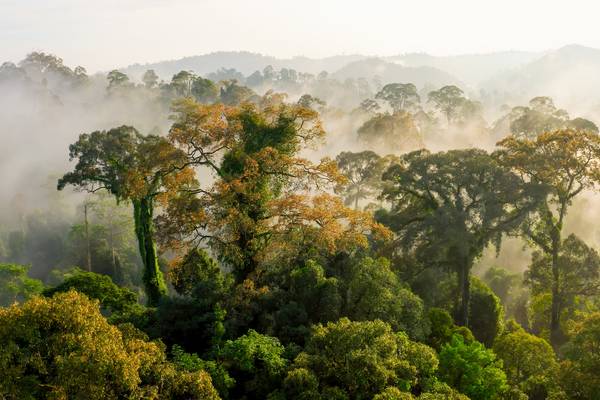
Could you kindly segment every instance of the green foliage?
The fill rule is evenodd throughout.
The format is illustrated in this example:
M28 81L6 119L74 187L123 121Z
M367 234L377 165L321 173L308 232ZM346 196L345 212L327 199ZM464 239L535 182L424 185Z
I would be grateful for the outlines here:
M549 260L552 280L550 287L551 301L549 330L551 343L555 348L564 342L564 332L561 325L561 306L565 303L564 292L561 293L560 277L565 271L565 266L560 265L560 252L567 241L562 239L562 233L565 217L575 197L579 195L585 190L595 188L599 181L598 168L600 164L600 137L596 133L568 129L551 132L545 132L530 140L509 136L497 144L503 148L496 152L497 159L505 166L522 175L524 179L539 183L544 186L545 195L521 227L523 235L545 255L539 258ZM575 255L576 265L586 267L590 272L597 256L589 252ZM574 237L568 241L570 247L585 251L585 246Z
M310 325L314 323L331 321L339 317L342 305L342 297L338 280L334 277L326 277L324 269L314 261L308 260L304 266L293 270L289 276L289 289L285 295L287 299L285 303L281 305L275 315L275 328L278 335L286 342L291 341L302 344L310 329Z
M218 98L219 94L219 90L216 84L211 80L200 77L196 77L192 84L191 93L198 102L205 103L209 103L214 102Z
M0 307L10 306L12 303L25 301L33 296L41 293L44 287L43 283L39 280L30 278L27 274L29 267L21 265L0 263Z
M97 302L88 300L84 295L71 291L57 294L52 298L37 297L21 305L0 310L0 367L4 371L0 376L0 396L10 399L54 399L59 398L92 399L143 398L154 399L219 399L218 395L211 383L210 377L203 371L193 372L179 372L167 361L162 347L155 343L147 341L143 334L129 326L124 326L122 331L108 323L99 312Z
M389 324L396 331L405 331L412 339L423 339L427 334L429 329L425 315L423 302L400 282L398 278L390 268L390 262L383 258L378 259L364 258L354 268L353 274L348 283L344 316L356 321L364 321L381 320Z
M56 293L67 292L73 289L87 296L92 299L97 299L103 309L113 313L121 313L126 311L137 304L137 297L135 293L129 289L120 287L114 284L109 276L84 271L77 269L67 274L65 280L57 286L45 289L43 293L46 296L51 297Z
M475 340L474 336L468 328L456 326L450 314L445 310L438 308L430 308L427 313L430 327L430 333L427 339L427 344L439 351L441 350L442 346L451 341L452 337L456 334L461 335L466 342L471 342Z
M439 378L474 400L485 400L498 399L503 392L507 389L506 376L502 369L502 361L497 360L493 352L485 348L481 343L474 341L469 343L465 342L462 336L454 335L450 343L444 345L439 355Z
M310 324L330 322L345 317L355 321L366 321L379 319L391 325L394 330L403 330L413 339L425 339L429 329L425 314L423 302L406 287L391 270L389 262L385 258L374 259L367 257L358 256L345 259L339 266L332 263L325 268L311 260L306 261L304 266L295 268L290 272L286 269L271 278L268 282L275 285L275 279L289 279L289 285L281 284L281 290L273 297L274 307L278 308L275 314L275 332L286 343L290 341L302 344L310 331Z
M545 398L555 389L558 369L558 364L553 349L547 341L526 332L519 326L512 324L512 328L507 328L503 334L496 338L493 347L494 352L503 363L503 369L506 374L508 384L512 387L517 388L532 399Z
M410 400L415 398L411 393L403 392L398 389L399 388L393 387L387 387L383 392L379 393L373 397L373 400Z
M248 101L256 95L254 91L248 87L239 85L236 80L231 80L229 81L224 81L220 89L220 100L223 104L232 105L238 105Z
M561 323L560 328L564 334L567 321L576 317L577 310L581 307L582 299L591 297L600 294L600 257L597 251L587 245L572 233L563 242L557 257L556 268L558 286L553 288L560 301L557 305ZM532 256L532 260L529 268L525 273L525 281L529 286L533 295L530 307L532 311L533 319L532 327L537 332L547 331L551 322L552 296L553 283L554 279L551 256L545 252L535 251Z
M129 77L125 74L117 70L111 70L107 75L107 79L109 84L108 87L109 89L113 89L126 86L130 84Z
M469 314L469 328L477 340L489 347L491 347L496 337L501 331L504 318L504 313L502 305L499 298L482 281L475 277L471 277L471 298Z
M231 394L232 398L239 398L245 395L251 398L265 398L279 383L283 378L288 361L283 356L285 349L276 338L262 335L251 329L247 334L240 337L235 340L228 340L218 354L220 358L237 384Z
M153 338L160 339L167 345L179 344L187 351L202 354L210 349L223 334L223 327L224 311L217 305L192 298L164 297L156 308L144 308L135 310L115 320L118 321L130 321L137 327L148 333Z
M400 162L388 168L382 179L389 182L382 195L391 203L391 211L378 211L377 218L397 233L400 250L413 255L421 265L442 267L456 271L458 291L460 302L457 314L459 323L468 326L470 295L470 271L475 260L489 244L499 245L503 233L515 231L526 217L528 211L537 204L538 191L536 186L526 184L515 174L507 170L485 151L477 149L468 149L434 153L424 150L409 153L401 157Z
M71 215L56 195L45 209L30 213L19 195L8 208L14 213L0 229L0 261L0 290L0 310L0 399L166 399L369 400L420 399L585 400L599 398L599 331L600 258L594 248L573 235L562 239L565 217L576 196L596 187L600 174L600 142L594 122L570 117L547 97L533 98L527 107L514 107L493 129L516 134L499 143L501 149L491 154L473 147L474 133L487 133L482 105L454 86L418 91L413 83L382 84L378 77L371 83L364 78L341 81L323 71L318 76L270 66L246 78L234 69L222 69L204 78L182 70L165 83L150 69L136 85L117 69L107 74L108 90L100 87L106 105L119 105L124 111L141 106L156 117L146 121L156 134L147 136L128 126L81 135L69 148L75 167L58 181L59 190L68 185L94 193L102 188L111 202L87 196L83 215ZM65 84L88 95L102 82L79 67L72 70L53 54L31 53L18 67L10 62L0 66L0 85L17 82L46 100L65 107ZM492 266L480 281L470 275L478 258L507 235L520 235L537 248L522 287L520 276ZM404 155L380 156L372 151L346 152L313 164L311 146L325 136L319 112L327 116L326 122L357 133L366 146ZM173 99L173 124L167 137L157 132ZM430 153L424 145L440 148L458 143L467 149ZM503 302L509 316L518 316L526 331L511 320L503 324ZM137 304L137 297L144 283L149 307ZM499 96L482 94L486 104L495 104ZM167 271L173 293L169 296L162 272ZM429 108L421 110L421 97L428 92ZM73 265L86 265L88 272L65 269ZM47 290L27 273L53 285ZM284 90L299 101L288 104ZM372 212L377 207L377 219L390 228L374 222ZM551 338L555 351L544 339Z
M214 386L217 390L222 398L226 399L228 398L229 390L235 385L235 381L229 374L222 364L216 361L210 360L204 360L194 353L186 353L179 345L174 345L171 351L173 364L179 369L190 372L206 371L211 377Z
M219 301L229 288L231 284L230 276L222 272L217 263L208 254L205 250L199 249L191 249L180 262L175 263L169 272L169 276L174 287L178 294L185 296L191 296L196 298L214 302Z
M560 367L562 384L569 398L574 399L595 399L600 391L600 376L597 374L600 369L600 348L597 343L600 343L600 313L596 312L589 315L582 321L575 325L570 340L565 347L565 354L566 360L561 363Z
M166 294L167 288L158 264L153 218L155 198L159 195L164 196L177 190L180 186L193 185L194 181L187 179L189 173L184 164L184 154L169 144L165 138L153 135L143 136L133 127L123 126L105 131L96 131L89 134L81 134L78 141L68 147L70 160L77 159L77 163L73 171L65 174L58 182L57 188L61 191L67 184L92 192L103 188L115 196L117 200L132 200L135 229L141 257L145 267L143 278L146 288L146 293L149 305L157 305L160 297Z
M317 393L324 394L326 390L334 388L343 392L348 399L369 399L392 385L406 391L420 387L432 378L437 366L437 358L434 351L425 345L410 341L405 333L394 333L389 325L381 321L352 322L345 317L336 322L331 322L325 325L316 325L311 336L304 349L296 358L284 382L285 389L291 398L313 398Z

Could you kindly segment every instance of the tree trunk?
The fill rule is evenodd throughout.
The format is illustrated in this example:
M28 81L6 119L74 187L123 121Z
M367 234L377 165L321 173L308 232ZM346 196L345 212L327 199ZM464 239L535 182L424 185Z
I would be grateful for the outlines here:
M113 226L111 226L110 229L109 239L109 243L111 251L111 257L113 273L113 279L116 280L118 271L117 272L116 257L116 253L114 241L114 237Z
M470 274L471 264L468 259L465 258L460 262L458 274L460 294L461 298L460 305L458 312L458 324L462 326L468 326L469 322L470 296Z
M560 325L560 305L561 301L560 296L560 279L558 261L558 254L559 252L558 241L554 240L553 242L552 255L552 301L551 310L550 333L550 341L555 350L561 343L561 339L562 337Z
M153 204L152 199L146 198L133 201L134 208L135 230L144 267L143 281L145 286L147 298L147 304L150 306L156 306L162 296L166 294L167 290L162 273L159 267L157 254L153 234L154 234L153 217Z
M92 272L91 261L91 248L89 232L88 211L88 204L86 201L84 204L84 224L86 243L86 265L88 272Z

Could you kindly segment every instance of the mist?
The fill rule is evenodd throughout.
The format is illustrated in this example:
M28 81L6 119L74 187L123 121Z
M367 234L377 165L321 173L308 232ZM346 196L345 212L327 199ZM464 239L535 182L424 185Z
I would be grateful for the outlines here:
M87 74L74 66L64 65L61 59L32 58L5 63L0 74L0 127L3 145L0 151L0 175L4 189L0 194L0 218L4 232L19 228L25 215L42 210L56 211L59 203L66 224L76 221L75 207L82 198L81 194L55 191L56 180L69 168L68 147L80 134L130 124L143 133L167 134L170 124L170 104L180 93L166 88L179 68L217 82L234 79L241 85L249 86L258 96L273 91L287 94L288 101L296 102L306 93L322 103L316 104L327 132L325 142L318 152L310 151L304 155L314 160L324 157L334 158L342 151L373 150L380 154L400 154L423 147L433 151L475 147L493 151L496 142L511 132L499 122L511 107L526 106L529 100L537 96L551 96L558 109L564 109L571 118L582 117L594 122L600 114L600 83L589 79L589 72L600 65L600 51L578 46L569 46L552 52L541 53L511 52L453 57L400 56L376 59L360 55L322 59L280 59L241 52L208 54L201 57L121 68L123 72L131 75L127 86L110 88L106 73ZM416 140L411 144L395 143L393 137L404 134L401 130L390 133L392 139L375 141L359 134L360 129L374 114L361 108L362 101L374 98L385 85L396 82L414 83L420 96L418 108L435 117L426 127L423 121L415 121ZM428 93L445 85L456 85L463 90L465 98L478 106L476 115L449 125L427 98ZM594 226L583 222L597 219L597 197L589 192L573 206L567 218L566 228L596 246L600 245L600 234ZM515 271L524 271L529 261L529 254L520 240L508 240L497 258L487 255L481 258L482 270L495 262ZM154 88L146 87L141 80L146 69L156 70L160 80ZM394 113L385 101L377 100L380 113ZM472 69L479 62L486 74L473 79ZM520 81L542 67L546 73L536 73L536 80ZM505 61L494 67L489 59ZM215 69L208 72L207 65Z

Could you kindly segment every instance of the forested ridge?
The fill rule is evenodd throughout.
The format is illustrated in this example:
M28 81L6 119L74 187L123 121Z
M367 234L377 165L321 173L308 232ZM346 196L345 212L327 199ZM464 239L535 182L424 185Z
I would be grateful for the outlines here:
M541 94L524 104L507 101L506 93L478 93L453 85L437 87L364 78L341 81L325 72L314 74L270 66L247 76L227 67L203 76L184 70L165 80L149 69L138 82L119 70L89 75L83 67L71 68L55 55L35 51L18 63L0 65L0 104L7 105L0 122L8 146L0 149L0 156L16 161L14 170L1 171L7 189L0 197L0 399L346 399L350 400L451 399L600 399L600 262L594 216L600 179L600 137L597 125ZM17 160L28 160L31 169L22 171Z

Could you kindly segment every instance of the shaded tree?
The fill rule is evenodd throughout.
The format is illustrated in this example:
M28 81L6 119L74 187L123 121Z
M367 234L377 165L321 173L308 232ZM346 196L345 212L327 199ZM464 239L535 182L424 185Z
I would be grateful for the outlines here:
M600 391L600 379L598 372L600 369L600 349L598 345L600 342L600 313L596 312L587 316L581 321L573 326L571 338L565 347L565 359L560 365L561 382L569 398L580 400L594 399Z
M41 293L44 287L43 283L39 280L28 277L27 272L30 267L14 264L0 263L0 307L5 307L17 302L21 302Z
M561 130L540 134L534 140L520 139L510 136L498 143L501 149L497 154L499 161L521 176L523 180L544 186L547 193L536 209L524 222L522 228L524 236L550 258L552 307L551 311L550 336L553 346L560 344L562 337L560 325L560 305L562 301L560 293L560 254L563 242L562 233L565 216L574 198L586 189L594 189L599 179L600 155L600 136L586 131Z
M558 312L561 321L566 317L573 314L578 298L594 296L600 294L600 256L596 250L587 246L583 241L573 234L562 240L557 261L557 281L558 285L556 293ZM541 300L547 294L553 295L552 291L554 280L551 256L543 251L535 251L532 256L532 261L528 269L525 273L525 281L529 286L534 297L534 305L536 300ZM545 319L549 319L545 311ZM570 309L570 313L565 312Z
M231 391L232 398L264 399L282 381L288 361L284 356L285 349L276 338L260 334L251 329L248 333L234 340L227 341L219 352L219 358L228 370L232 377L236 381L236 385Z
M412 252L426 265L444 266L456 272L460 301L457 307L457 320L464 325L469 325L470 283L470 273L473 263L489 243L499 244L502 234L513 231L519 226L534 205L537 198L535 188L523 183L518 176L502 167L496 160L483 150L472 149L433 153L425 150L413 152L402 156L398 164L391 166L384 174L383 179L391 185L384 190L383 195L391 204L391 210L378 212L378 219L392 229L397 235L397 242L405 251Z
M486 346L491 347L497 335L501 332L504 318L504 310L499 298L482 281L475 277L471 277L471 294L469 314L469 322L468 326L475 338Z
M73 289L80 293L84 294L90 298L98 300L103 310L111 312L125 312L130 308L137 304L137 297L135 293L129 289L120 287L114 284L109 276L79 270L75 270L65 275L65 281L56 286L44 289L43 295L51 297L56 293L68 292Z

